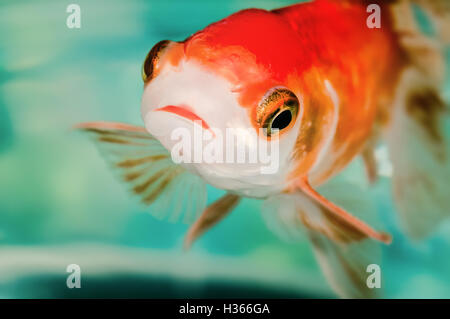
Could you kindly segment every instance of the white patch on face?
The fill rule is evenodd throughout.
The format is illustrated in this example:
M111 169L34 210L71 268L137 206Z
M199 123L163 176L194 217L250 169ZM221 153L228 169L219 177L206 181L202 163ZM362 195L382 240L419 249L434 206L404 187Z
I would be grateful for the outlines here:
M323 144L315 162L312 167L310 171L310 180L312 184L315 184L314 180L316 176L320 176L320 174L329 169L335 161L333 160L337 156L336 152L332 150L331 146L333 143L339 120L339 108L340 104L339 97L333 86L329 80L325 80L324 84L326 92L331 99L334 107L333 117L333 121Z
M173 113L162 111L156 109L170 105L186 108L204 120L210 128L219 129L225 137L226 130L232 128L235 132L239 129L246 130L252 127L247 110L238 103L237 96L229 82L203 68L194 61L182 61L178 67L169 66L165 69L146 86L143 94L141 111L147 131L158 139L170 152L177 142L171 138L171 134L175 129L186 128L194 134L194 123L190 120ZM261 163L197 163L181 164L205 179L209 183L219 188L236 192L242 195L252 197L262 197L281 191L286 185L286 176L292 167L290 159L299 128L301 114L299 114L295 126L283 135L279 143L278 169L272 174L261 174ZM266 137L253 137L249 135L245 140L249 149L258 143L257 139Z

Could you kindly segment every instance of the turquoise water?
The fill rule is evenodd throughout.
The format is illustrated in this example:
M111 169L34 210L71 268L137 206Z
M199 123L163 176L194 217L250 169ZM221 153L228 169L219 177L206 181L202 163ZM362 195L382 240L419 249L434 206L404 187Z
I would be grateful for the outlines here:
M245 199L232 214L198 241L190 252L182 252L182 241L188 225L154 219L149 213L149 208L139 205L112 175L91 143L69 129L78 122L98 120L127 122L140 125L140 100L142 92L141 64L152 45L161 39L181 40L210 23L243 8L256 7L270 9L286 5L296 1L117 1L77 1L81 8L82 29L67 29L66 24L66 1L11 1L3 0L0 5L0 28L2 32L0 46L0 297L143 296L221 296L334 297L316 264L307 241L285 242L268 230L260 214L260 201ZM372 188L367 187L361 162L358 158L339 178L360 187L372 207L377 210L382 228L394 234L394 244L384 248L383 281L386 297L450 297L450 228L447 223L425 242L413 243L400 232L390 193L390 180L384 177ZM66 265L78 263L86 276L84 289L74 293L65 289ZM209 187L208 202L218 198L223 192Z

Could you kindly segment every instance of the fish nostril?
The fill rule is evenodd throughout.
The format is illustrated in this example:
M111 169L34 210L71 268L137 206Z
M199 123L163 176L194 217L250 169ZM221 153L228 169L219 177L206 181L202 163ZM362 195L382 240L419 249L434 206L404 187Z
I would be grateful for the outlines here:
M145 83L149 82L155 75L155 70L157 67L158 62L161 57L162 52L166 49L171 42L172 41L166 40L164 40L159 42L155 45L153 47L147 55L142 68L142 78L144 82Z

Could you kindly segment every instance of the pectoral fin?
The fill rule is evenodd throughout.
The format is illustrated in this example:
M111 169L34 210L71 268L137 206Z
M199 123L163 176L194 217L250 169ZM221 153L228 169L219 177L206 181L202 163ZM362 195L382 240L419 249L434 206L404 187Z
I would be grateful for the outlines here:
M263 205L265 218L273 225L276 216L278 220L275 230L279 233L283 229L290 239L300 240L305 237L299 234L307 235L319 265L328 281L334 290L340 297L349 298L373 298L381 295L381 289L368 287L367 281L370 274L366 271L371 264L381 265L381 251L379 243L371 238L375 237L387 241L386 235L379 234L364 223L347 213L342 214L343 209L339 208L337 213L335 206L316 198L316 191L310 191L308 195L303 191L296 191L269 198ZM346 207L358 208L367 218L376 219L376 210L371 207L369 198L361 189L348 183L339 183L333 187L329 186L327 185L327 192ZM265 216L270 215L270 220Z
M307 233L313 248L314 253L319 264L326 278L338 295L344 298L376 298L381 296L381 289L371 287L366 283L370 274L367 271L369 265L380 265L380 250L377 243L369 239L353 242L343 245L330 240L327 236L312 230L308 230Z
M129 187L132 193L138 196L145 205L152 205L152 215L161 218L167 217L174 222L184 215L184 221L189 222L195 219L204 208L206 203L206 186L202 179L187 171L179 165L172 162L170 154L161 144L142 127L120 123L103 122L81 123L75 128L88 134L91 138L108 164Z
M380 265L381 260L379 243L371 239L387 243L391 241L390 236L384 233L377 232L365 223L329 201L308 186L303 185L304 195L299 196L297 203L297 212L302 222L306 227L306 232L312 245L315 256L325 276L332 287L343 298L377 298L380 294L380 289L370 288L367 284L368 273L366 268L372 264Z
M303 223L309 228L324 234L331 239L338 242L358 241L364 238L371 238L389 244L391 241L391 236L385 233L376 231L368 225L345 210L336 205L320 194L311 187L306 179L300 181L297 185L302 192L310 198L316 208L316 215L307 214L301 215Z

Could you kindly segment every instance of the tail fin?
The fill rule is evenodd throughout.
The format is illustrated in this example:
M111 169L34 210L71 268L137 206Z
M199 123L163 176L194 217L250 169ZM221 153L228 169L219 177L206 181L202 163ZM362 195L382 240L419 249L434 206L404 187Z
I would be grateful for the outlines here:
M393 166L393 181L394 195L404 226L412 237L420 238L425 236L438 226L442 220L450 216L450 197L448 193L450 186L450 108L441 95L445 75L445 63L443 48L449 42L450 10L450 2L443 0L413 1L401 1L392 7L395 24L394 28L398 35L400 46L404 53L406 65L399 81L391 116L386 132L386 137ZM422 33L414 17L411 2L419 5L424 11L429 13L438 31L436 37L428 37ZM447 29L443 28L447 24Z
M443 219L450 217L450 198L449 194L450 184L450 113L449 105L445 104L436 86L433 81L429 81L416 69L412 68L404 72L397 95L391 120L387 132L387 141L393 166L393 184L394 194L405 228L412 237L421 238L436 228Z
M440 42L445 45L450 45L450 1L446 0L414 0L413 2L420 6L431 18L433 24Z

